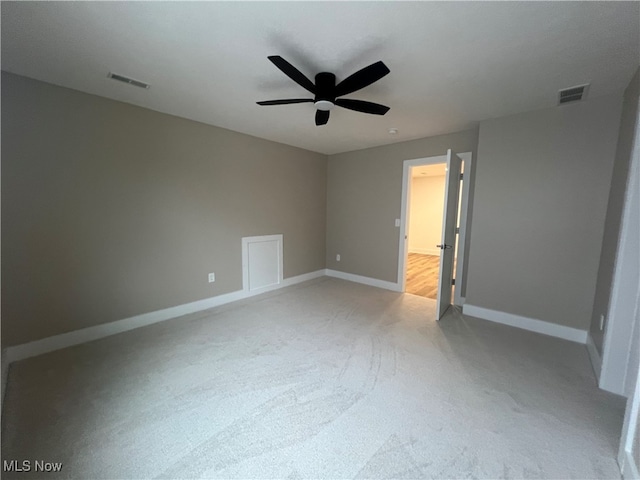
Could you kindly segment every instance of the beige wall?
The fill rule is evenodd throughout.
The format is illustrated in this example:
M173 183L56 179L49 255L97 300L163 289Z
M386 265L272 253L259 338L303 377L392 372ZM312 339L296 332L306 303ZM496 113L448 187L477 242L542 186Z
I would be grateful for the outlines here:
M474 154L468 219L473 228L468 229L465 262L469 262L462 293L470 304L586 329L590 318L620 109L619 99L609 97L480 123L480 151L477 157L478 131L473 130L329 156L325 156L5 73L2 77L3 168L2 175L2 342L7 346L238 290L241 286L241 236L284 233L285 278L326 267L391 282L397 281L399 231L393 221L400 216L403 160L446 154L446 149ZM208 285L205 274L214 270L217 282Z
M412 177L410 193L409 212L408 245L409 252L426 254L439 255L441 251L435 246L441 242L442 226L444 203L445 176Z
M614 265L620 234L623 207L632 153L633 139L636 128L636 122L640 89L640 67L636 72L624 94L623 105L611 185L609 193L602 249L600 258L596 289L591 318L590 333L598 350L602 355L603 337L603 332L600 328L600 314L606 315L609 308L609 299L611 292Z
M8 346L242 289L241 236L284 233L284 278L325 268L326 182L327 160L326 156L9 74L2 74L2 342ZM216 272L216 283L207 284L207 272Z
M590 99L580 103L547 109L481 122L479 139L466 297L468 304L581 329L589 329L599 260L622 101L617 95Z
M443 155L450 148L457 152L476 152L477 140L477 130L461 132L399 143L329 156L328 171L327 210L327 268L390 282L397 282L399 239L399 230L394 224L395 219L400 218L403 164L404 160ZM469 218L471 217L473 192L471 190ZM341 254L341 262L336 262L336 254Z

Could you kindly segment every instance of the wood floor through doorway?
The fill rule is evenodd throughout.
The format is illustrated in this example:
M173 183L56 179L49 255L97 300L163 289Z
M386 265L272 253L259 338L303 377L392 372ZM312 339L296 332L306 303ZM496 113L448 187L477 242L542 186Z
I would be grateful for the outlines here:
M433 299L437 299L439 264L440 256L414 253L409 253L408 256L405 292Z

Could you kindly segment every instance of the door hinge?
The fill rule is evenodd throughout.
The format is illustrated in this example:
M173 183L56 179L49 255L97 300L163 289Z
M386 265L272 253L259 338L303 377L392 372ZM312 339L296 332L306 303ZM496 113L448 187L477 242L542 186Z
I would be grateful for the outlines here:
M463 180L464 175L462 172L459 176L459 179L462 180Z
M455 232L457 234L459 234L460 230L459 226L458 228L457 226Z
M455 279L452 279L451 284L453 286L455 286Z

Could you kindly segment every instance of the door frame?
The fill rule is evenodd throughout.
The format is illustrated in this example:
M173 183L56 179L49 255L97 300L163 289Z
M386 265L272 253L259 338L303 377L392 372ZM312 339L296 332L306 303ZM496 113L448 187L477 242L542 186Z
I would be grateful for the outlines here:
M401 202L401 213L399 229L398 271L397 284L401 292L405 292L406 284L407 242L405 238L408 234L408 217L410 186L410 172L413 167L443 163L447 162L447 154L413 159L403 161L403 170ZM463 181L462 190L458 244L456 255L457 260L455 276L457 285L462 286L464 258L464 247L465 243L470 181ZM464 162L464 175L468 180L472 167L473 156L472 152L456 153ZM463 305L465 300L460 293L461 288L456 288L454 294L454 305Z

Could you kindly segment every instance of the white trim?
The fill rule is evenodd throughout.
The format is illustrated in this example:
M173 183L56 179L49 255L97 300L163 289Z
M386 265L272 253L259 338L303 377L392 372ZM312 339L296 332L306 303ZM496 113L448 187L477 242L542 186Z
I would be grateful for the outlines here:
M53 351L103 338L113 335L196 312L212 308L264 293L264 290L256 291L247 291L241 290L193 302L135 316L116 321L77 330L49 337L24 344L6 348L6 356L7 364ZM316 271L285 279L277 288L282 288L323 276L325 275L325 269Z
M596 346L590 333L588 333L586 343L586 345L589 356L597 381L599 381L601 373L602 363L601 358Z
M625 415L621 434L620 445L617 459L620 466L622 475L625 480L630 479L640 479L639 466L636 459L633 458L632 453L634 440L637 435L640 435L640 431L637 431L638 425L638 419L640 415L640 368L636 373L635 378L630 380L634 382L633 389L630 393L626 403Z
M623 466L621 470L623 475L623 480L640 480L640 472L638 466L634 460L631 452L626 450L624 457L624 462Z
M463 175L462 194L461 201L458 238L458 246L456 254L456 273L455 271L456 287L454 290L454 304L460 306L464 305L464 298L461 294L462 290L462 285L464 281L463 275L464 267L467 220L470 182L473 160L473 156L471 152L458 155L462 158L464 168Z
M247 292L251 291L253 293L262 293L274 290L280 288L283 281L283 234L276 234L274 235L266 235L260 236L242 237L242 270L243 274L242 278L243 282L243 290ZM252 243L273 242L277 242L278 257L277 262L278 270L276 283L258 288L250 289L249 266L249 245Z
M430 255L439 256L440 254L440 250L435 248L431 249L427 248L409 248L409 253L415 253L419 254Z
M640 412L640 311L637 304L634 316L635 320L634 326L631 335L632 339L631 353L627 369L628 373L625 384L626 394L628 395L625 412L618 454L618 461L625 479L631 478L640 479L638 471L639 467L638 463L640 459L632 457L635 438L640 436L639 424Z
M408 219L409 197L411 185L410 178L411 167L418 166L442 163L446 163L447 158L446 155L437 156L405 160L403 163L403 172L401 202L398 262L398 268L397 287L399 291L404 292L406 287L406 260L408 245L407 239L408 233Z
M634 195L640 195L640 106L639 102L629 168L625 190L623 210L619 238L614 263L614 270L603 343L602 366L599 388L621 395L625 395L627 375L631 353L633 323L635 319L632 312L638 308L638 278L637 273L638 245L631 244L633 234L630 226L631 220L637 218L638 200L633 200Z
M320 270L298 275L293 277L289 277L283 280L281 284L281 288L292 286L297 284L318 278L326 276L326 269L320 269ZM252 291L252 296L254 295Z
M587 331L560 325L540 320L488 309L472 305L466 304L463 307L463 314L531 331L583 344L587 343Z
M327 268L326 273L327 276L363 284L397 292L401 291L396 283L385 281L368 277L358 275L334 270L328 269Z

